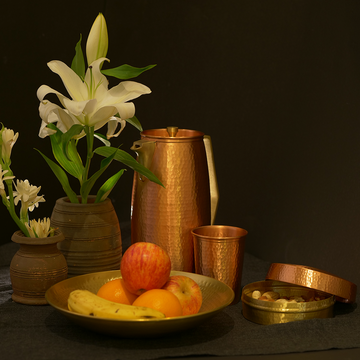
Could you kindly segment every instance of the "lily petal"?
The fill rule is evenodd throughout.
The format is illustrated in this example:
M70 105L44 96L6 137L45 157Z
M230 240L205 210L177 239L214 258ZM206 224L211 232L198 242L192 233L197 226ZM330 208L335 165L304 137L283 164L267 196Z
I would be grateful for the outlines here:
M116 117L112 117L110 121L108 122L107 139L109 139L113 137L116 137L122 132L126 125L126 121ZM121 124L120 129L115 135L114 133L119 123Z
M52 93L56 95L63 106L65 106L64 103L64 99L68 99L64 95L57 91L46 85L42 85L38 88L37 92L37 96L40 101L43 101L44 98L47 94Z
M116 107L114 106L104 106L106 107L102 107L96 111L94 115L91 117L90 121L89 126L95 126L95 130L99 129L100 128L108 122L111 117L115 115L118 111Z
M56 131L48 128L47 126L48 124L43 121L41 124L40 131L39 129L39 134L38 134L40 138L46 138L44 137L48 136L52 135L56 133Z
M65 132L70 129L72 125L80 123L77 118L68 113L68 112L57 105L52 103L49 101L44 101L40 103L39 110L40 116L43 121L42 122L39 133L39 137L43 138L50 135L56 133L56 131L46 127L50 123L56 123L57 121L57 126L61 132ZM78 137L79 138L85 135L84 134L80 134Z
M83 113L83 112L89 101L93 101L92 100L78 101L73 101L69 99L65 98L64 100L64 104L65 108L67 108L69 112L76 116L78 116Z
M120 103L115 105L115 107L116 107L121 119L125 120L131 118L135 115L135 105L131 102L127 102L129 103Z
M131 102L129 103L122 103L116 104L112 106L106 106L99 109L91 118L89 126L95 126L95 131L103 126L115 115L119 113L121 120L125 120L134 116L135 114L135 105Z
M117 103L124 102L135 99L142 95L151 93L151 90L146 86L142 84L136 82L130 81L123 81L109 90L106 95L106 96L99 106L114 105Z
M75 72L64 63L60 61L55 60L48 63L48 66L52 71L60 76L69 94L73 100L79 101L83 101L88 99L88 92L86 86Z
M109 61L109 59L103 57L98 59L91 64L86 73L85 78L85 82L87 85L89 98L97 98L100 102L106 94L108 90L108 81L106 77L101 73L100 69L100 65L105 61Z
M58 121L57 127L63 132L67 132L74 124L79 124L80 122L74 117L70 114L64 110L60 108L54 110L54 114L56 114Z
M41 101L39 107L39 114L42 120L46 123L49 123L57 121L53 119L48 119L53 115L52 113L54 109L60 108L59 106L49 101L45 100L46 101Z

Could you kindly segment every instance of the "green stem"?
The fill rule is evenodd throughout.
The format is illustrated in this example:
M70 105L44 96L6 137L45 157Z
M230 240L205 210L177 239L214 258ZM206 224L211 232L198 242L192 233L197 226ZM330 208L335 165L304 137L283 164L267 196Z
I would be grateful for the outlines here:
M20 211L20 221L23 223L29 223L28 210L28 204L23 202L22 203Z
M92 157L93 157L93 153L94 133L94 127L90 127L86 124L85 129L87 144L87 155L86 162L82 179L82 183L85 183L88 179L89 170ZM82 196L82 202L83 204L87 203L87 196Z
M16 214L15 209L13 193L12 186L12 180L5 180L8 189L9 199L9 205L8 210L12 218L15 222L19 228L24 234L25 236L30 237L29 233L25 225L19 218ZM11 171L8 172L9 176L13 175L12 174Z

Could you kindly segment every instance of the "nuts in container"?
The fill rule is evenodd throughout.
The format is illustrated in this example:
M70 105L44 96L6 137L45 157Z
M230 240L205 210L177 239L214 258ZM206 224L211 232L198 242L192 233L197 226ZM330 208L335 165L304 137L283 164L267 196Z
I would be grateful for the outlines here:
M335 296L321 291L291 284L277 281L266 280L249 284L244 287L242 293L242 311L243 315L246 319L259 324L268 325L315 318L327 318L333 316L333 306L335 302Z
M355 284L324 271L311 267L300 265L272 263L266 276L266 281L254 282L243 287L241 299L243 315L246 319L256 323L265 325L274 324L285 323L293 321L304 320L316 318L328 318L333 316L333 308L336 300L346 303L355 303L357 288Z
M251 298L271 302L275 302L283 304L290 303L302 303L307 302L324 300L330 296L321 295L314 291L313 294L288 296L274 291L266 291L254 290L252 293Z

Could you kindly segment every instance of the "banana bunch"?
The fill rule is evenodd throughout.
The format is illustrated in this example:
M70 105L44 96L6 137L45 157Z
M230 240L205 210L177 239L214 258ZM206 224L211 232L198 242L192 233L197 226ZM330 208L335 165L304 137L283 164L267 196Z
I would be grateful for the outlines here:
M116 303L102 298L87 290L75 290L70 293L68 300L68 307L70 311L80 314L113 319L148 319L165 318L164 314L156 310L149 308Z

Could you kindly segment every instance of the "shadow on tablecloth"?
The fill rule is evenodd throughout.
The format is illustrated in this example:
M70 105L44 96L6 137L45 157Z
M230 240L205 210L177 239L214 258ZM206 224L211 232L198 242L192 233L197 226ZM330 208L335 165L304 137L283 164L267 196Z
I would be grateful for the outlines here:
M336 349L360 348L360 315L357 304L349 304L335 303L334 318L305 320L290 323L264 326L249 322L242 315L242 307L241 303L228 307L198 327L185 332L154 339L123 339L96 333L78 326L49 306L31 306L16 304L11 299L11 286L8 265L18 245L10 243L0 247L0 324L1 356L7 359L17 358L30 359L73 359L84 360L105 358L110 359L134 360L192 356L222 356L276 354ZM245 253L242 285L264 279L270 264ZM126 235L124 247L128 246L128 239Z

